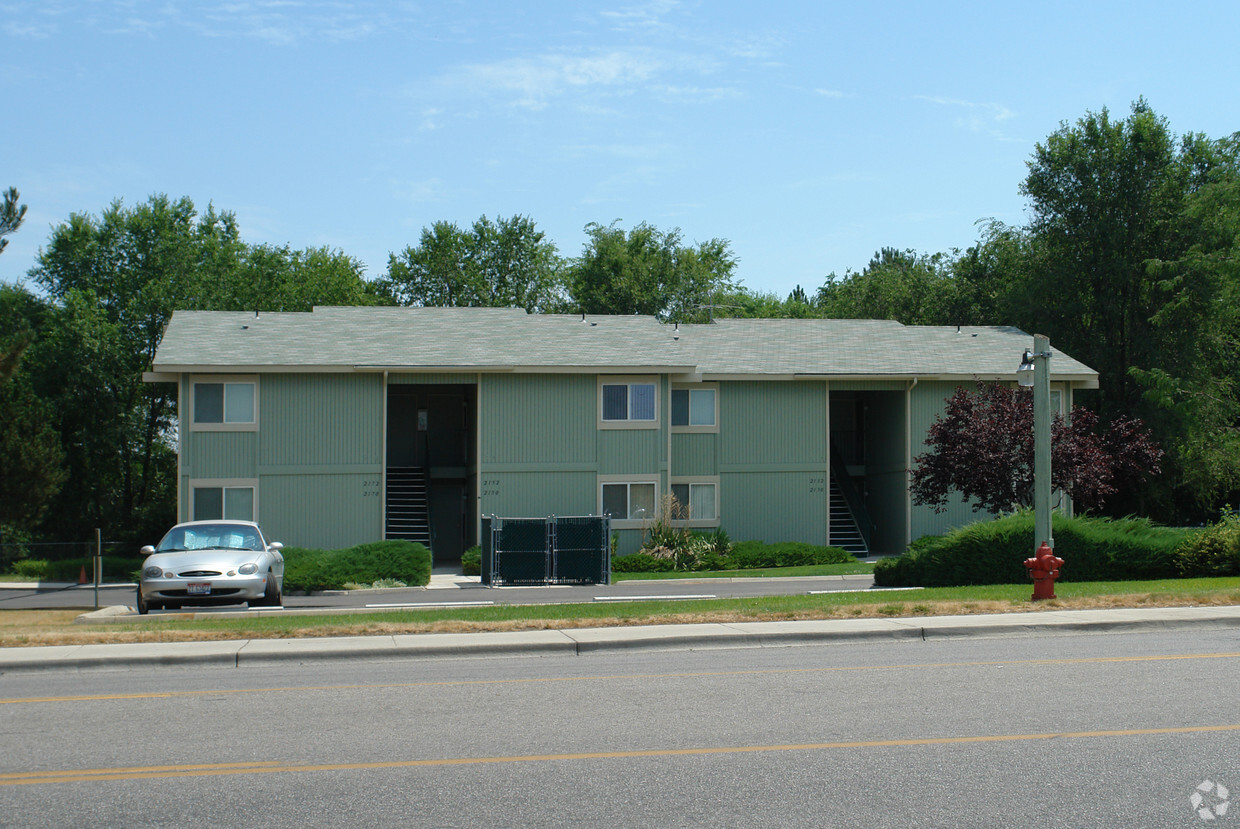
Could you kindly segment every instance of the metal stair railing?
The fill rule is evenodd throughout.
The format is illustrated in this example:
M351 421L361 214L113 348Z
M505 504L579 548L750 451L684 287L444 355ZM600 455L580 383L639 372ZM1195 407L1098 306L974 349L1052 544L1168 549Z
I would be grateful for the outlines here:
M848 509L854 525L859 532L864 543L867 554L872 546L872 535L874 526L859 492L848 474L847 469L837 448L832 441L830 460L830 466L833 485L838 489Z

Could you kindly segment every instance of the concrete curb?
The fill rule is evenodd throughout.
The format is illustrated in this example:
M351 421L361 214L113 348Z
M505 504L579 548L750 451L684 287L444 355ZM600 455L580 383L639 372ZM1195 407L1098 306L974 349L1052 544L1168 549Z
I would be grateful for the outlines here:
M136 667L191 665L232 668L284 664L303 664L334 660L378 660L453 657L458 658L531 655L575 655L621 651L771 647L884 641L1074 635L1101 633L1240 628L1240 606L1048 611L967 616L643 626L458 634L405 634L357 637L32 647L0 649L0 673L57 669L125 669Z

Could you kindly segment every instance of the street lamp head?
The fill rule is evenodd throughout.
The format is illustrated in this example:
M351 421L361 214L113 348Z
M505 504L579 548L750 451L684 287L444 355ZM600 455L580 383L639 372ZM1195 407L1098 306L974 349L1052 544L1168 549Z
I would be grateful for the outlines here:
M1034 357L1033 352L1027 349L1023 353L1020 365L1018 366L1017 375L1018 384L1022 387L1032 387L1034 384Z

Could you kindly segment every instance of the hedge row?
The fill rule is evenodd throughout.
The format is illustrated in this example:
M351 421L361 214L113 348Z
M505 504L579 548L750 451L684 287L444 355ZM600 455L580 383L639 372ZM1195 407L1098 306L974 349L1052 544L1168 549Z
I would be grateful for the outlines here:
M19 559L12 562L11 570L16 575L41 581L77 582L84 569L87 579L92 579L94 557L79 557L68 559L50 561L42 559ZM143 561L143 557L117 556L105 556L101 556L102 572L102 581L134 581Z
M1022 583L1030 580L1023 562L1033 555L1034 515L1027 511L989 521L977 522L942 536L925 537L911 544L909 551L900 557L878 560L874 574L876 586L949 586ZM1195 533L1189 529L1160 527L1145 519L1069 518L1055 514L1052 521L1056 554L1065 560L1060 581L1109 581L1175 578L1183 573L1176 550Z
M745 541L733 545L727 555L702 554L693 570L700 571L711 571L772 568L842 563L857 561L848 552L839 548L818 546L800 542L780 542L769 544L759 541ZM612 572L618 573L633 572L669 572L675 569L675 562L669 558L663 558L640 552L612 559Z
M406 540L390 540L363 544L339 550L327 550L287 547L282 550L285 561L284 591L311 591L343 588L346 583L369 584L382 579L395 579L411 586L429 584L431 569L431 553L424 545Z

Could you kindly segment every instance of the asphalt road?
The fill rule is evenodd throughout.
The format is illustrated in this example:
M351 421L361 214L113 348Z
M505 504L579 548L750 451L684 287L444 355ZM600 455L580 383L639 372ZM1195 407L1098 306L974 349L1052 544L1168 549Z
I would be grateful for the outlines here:
M1240 807L1204 822L1195 808L1222 809L1222 787L1240 793L1240 631L1215 631L889 642L849 645L597 653L582 656L331 662L273 668L133 668L0 675L0 824L18 826L561 826L1172 827L1240 825Z
M870 575L837 578L692 579L647 581L623 581L608 585L514 587L490 587L477 584L439 589L413 588L343 592L310 596L285 596L284 607L297 609L381 606L434 606L448 604L543 604L621 600L639 598L723 598L805 594L810 591L867 590L874 582ZM74 587L67 589L41 591L29 588L0 588L0 609L94 608L94 587ZM100 587L99 606L135 605L135 587ZM220 607L224 610L238 610L240 605Z

